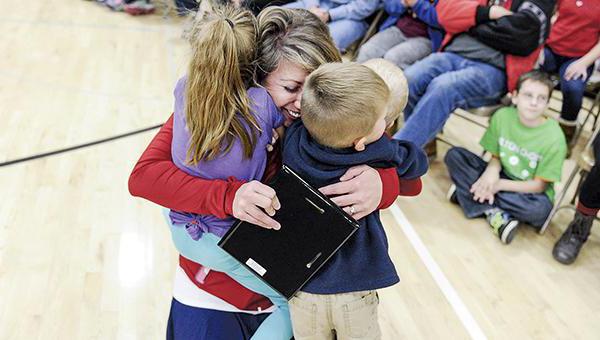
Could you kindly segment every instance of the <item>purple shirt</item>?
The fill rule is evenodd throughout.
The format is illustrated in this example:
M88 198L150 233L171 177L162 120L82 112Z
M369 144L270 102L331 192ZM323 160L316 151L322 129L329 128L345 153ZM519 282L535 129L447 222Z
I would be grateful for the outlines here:
M182 77L178 82L174 91L175 105L173 126L172 157L176 166L190 175L207 179L226 179L232 176L238 179L248 181L261 179L266 166L267 154L266 147L272 136L272 129L282 126L284 119L266 89L254 87L247 90L251 105L250 109L262 131L258 138L251 158L245 158L242 144L236 139L227 154L219 156L209 161L201 161L195 165L191 165L187 160L187 151L189 147L190 137L186 124L185 113L184 109L186 77ZM232 225L234 218L220 219L214 216L172 211L170 215L173 224L186 224L187 230L194 239L198 240L203 232L210 232L221 237Z

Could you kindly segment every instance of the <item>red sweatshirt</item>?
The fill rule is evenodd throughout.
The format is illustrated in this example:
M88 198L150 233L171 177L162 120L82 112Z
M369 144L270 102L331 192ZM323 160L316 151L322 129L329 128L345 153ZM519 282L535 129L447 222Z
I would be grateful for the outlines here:
M209 214L222 218L228 215L232 215L232 206L235 193L244 182L233 178L226 180L207 180L189 175L177 168L172 161L171 154L171 148L173 121L172 115L150 143L136 164L129 178L129 190L131 195L147 199L162 206L178 210L200 214ZM194 283L201 289L243 310L255 310L259 307L266 310L271 304L269 300L245 288L225 274L217 271L210 271L203 283L196 280L196 274L202 266L180 256L180 266ZM382 199L378 208L383 209L389 207L395 200L398 195L409 196L414 196L420 193L422 185L420 179L410 180L399 180L394 168L388 169L376 169L380 175L383 185ZM276 173L281 164L280 152L271 152L265 173L265 178Z

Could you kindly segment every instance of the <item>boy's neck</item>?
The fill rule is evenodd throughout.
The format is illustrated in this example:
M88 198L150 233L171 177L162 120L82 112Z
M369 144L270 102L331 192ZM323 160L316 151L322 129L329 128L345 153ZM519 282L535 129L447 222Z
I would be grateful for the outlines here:
M545 122L546 118L544 116L540 116L534 119L527 119L520 115L519 114L519 119L520 123L526 127L531 128L535 128L541 125Z

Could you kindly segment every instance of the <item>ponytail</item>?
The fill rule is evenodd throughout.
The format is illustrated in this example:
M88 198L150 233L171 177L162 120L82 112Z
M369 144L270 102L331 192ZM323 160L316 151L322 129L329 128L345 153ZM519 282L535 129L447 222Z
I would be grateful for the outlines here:
M217 8L195 25L192 34L192 57L189 66L186 90L185 111L186 122L190 135L190 145L188 151L189 162L194 165L203 160L211 160L222 154L229 152L235 140L239 139L243 147L245 157L251 158L260 129L255 118L250 111L250 103L246 89L252 77L252 65L255 55L256 35L257 31L255 17L248 11L227 6Z

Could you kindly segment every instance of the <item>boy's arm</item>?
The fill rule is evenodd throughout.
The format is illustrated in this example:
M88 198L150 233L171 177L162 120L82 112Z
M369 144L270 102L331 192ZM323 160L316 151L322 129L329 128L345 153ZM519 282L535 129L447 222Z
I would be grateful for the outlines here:
M417 179L426 173L428 169L428 162L427 157L424 151L411 142L403 140L391 140L395 145L395 153L393 156L393 162L398 165L396 169L399 177L402 180L406 180Z
M443 29L443 28L440 24L438 19L438 15L434 4L431 3L427 0L416 0L412 6L412 10L417 16L420 20L424 22L429 26L434 28ZM406 1L412 1L408 0Z
M356 20L363 20L368 17L375 12L379 5L379 1L369 0L356 0L348 3L328 10L330 21L345 19Z
M524 181L520 181L505 179L500 179L498 183L498 191L504 191L526 193L541 193L545 191L548 183L543 180L539 178L534 178L536 179Z
M403 14L406 10L406 8L402 2L402 0L384 0L383 4L383 8L386 13L390 16L399 16Z
M513 14L504 16L496 20L492 20L474 27L470 32L474 36L480 41L491 47L508 54L519 56L527 56L534 52L545 40L549 31L551 14L554 7L554 0L534 0L524 2Z

